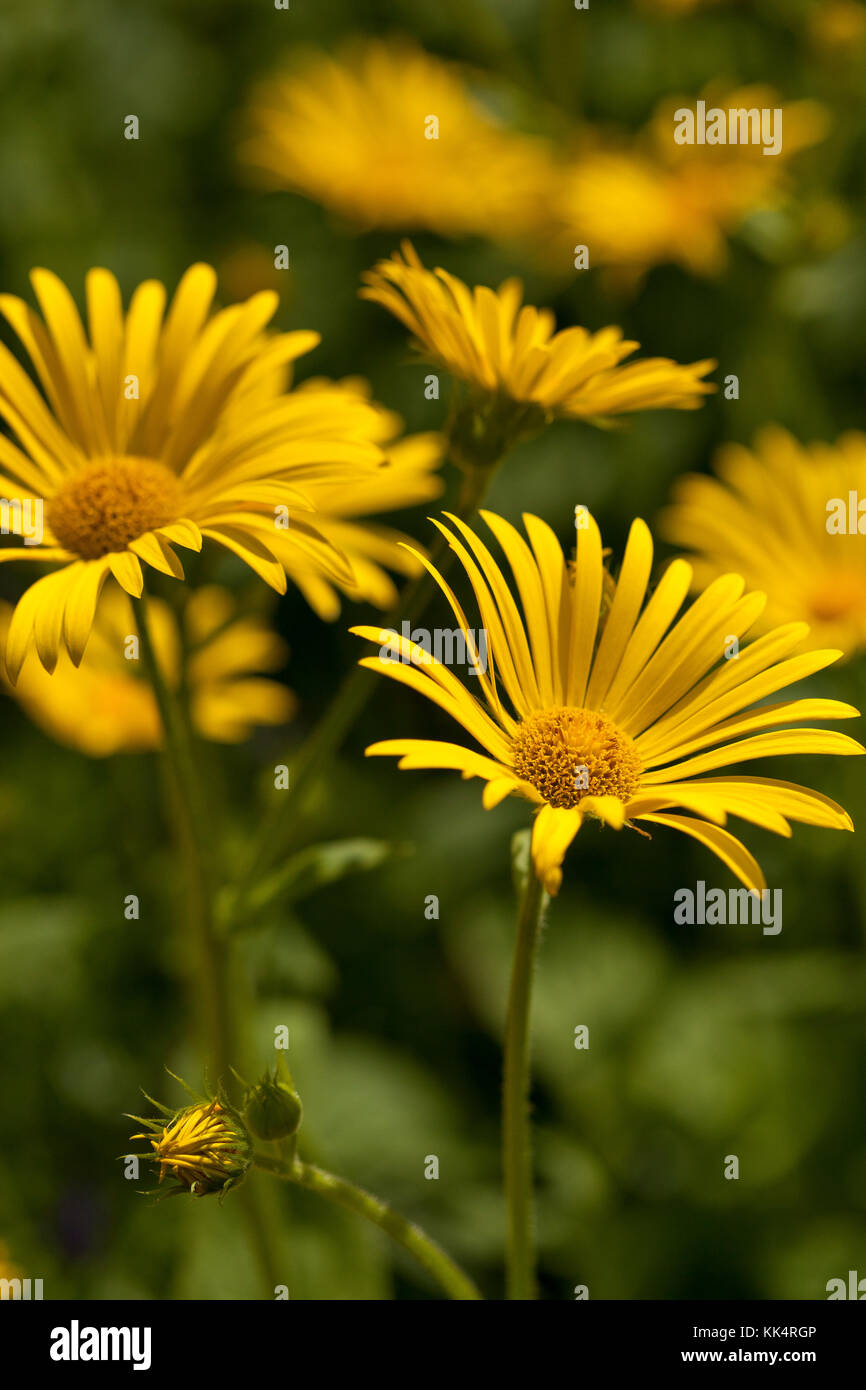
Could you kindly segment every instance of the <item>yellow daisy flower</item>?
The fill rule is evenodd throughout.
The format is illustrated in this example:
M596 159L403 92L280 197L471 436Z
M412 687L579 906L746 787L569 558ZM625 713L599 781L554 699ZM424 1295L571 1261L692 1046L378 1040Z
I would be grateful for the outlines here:
M805 16L808 39L830 56L842 56L854 61L862 57L862 51L866 43L866 8L857 0L818 0Z
M579 535L573 578L553 531L534 515L524 517L528 543L503 517L481 513L512 567L521 606L485 542L458 517L437 525L465 570L479 607L484 639L471 629L449 584L429 565L473 657L480 699L441 660L406 638L368 626L352 629L381 649L361 663L409 686L440 706L484 751L434 740L396 739L373 744L367 755L397 755L402 768L448 768L485 781L483 804L490 809L510 794L524 797L536 808L531 857L548 893L559 891L564 853L588 817L617 829L644 823L678 830L705 845L751 890L765 887L759 864L725 826L729 814L787 836L791 820L840 829L853 829L848 813L817 791L761 776L697 776L742 762L790 753L853 754L865 751L847 735L798 726L800 722L857 716L858 710L834 700L800 699L756 707L756 703L836 660L837 650L789 656L806 631L804 624L789 624L743 647L737 660L723 660L726 644L749 631L763 610L764 595L745 592L742 578L728 574L715 581L677 621L691 582L691 568L681 559L670 564L644 607L653 559L652 538L642 520L633 523L612 602L604 609L603 551L598 527L587 513Z
M866 435L856 431L842 435L834 445L815 443L804 446L779 426L768 426L757 434L752 449L730 443L718 451L714 465L718 478L690 474L675 483L671 504L660 519L660 532L675 545L686 548L699 587L732 568L743 574L748 584L763 589L768 603L761 622L763 628L802 619L809 623L809 646L839 646L847 654L866 649ZM859 501L864 501L861 534Z
M384 306L406 326L423 356L469 385L471 393L518 411L521 423L511 422L518 431L555 416L576 419L598 419L651 408L695 409L714 387L700 379L717 364L709 359L683 366L665 358L649 358L623 366L621 362L640 346L637 342L624 340L620 328L609 326L593 334L578 326L556 332L553 312L522 304L522 285L518 279L507 280L496 292L483 285L472 290L444 269L426 270L409 242L404 242L401 251L366 274L361 296Z
M263 330L277 307L277 295L267 291L211 315L216 275L207 265L195 265L184 275L165 318L165 290L154 280L138 286L124 318L118 282L105 269L89 271L86 283L89 341L70 293L53 273L36 269L31 278L44 319L15 297L0 294L0 307L31 359L45 399L9 351L0 346L0 413L18 442L0 436L0 491L15 532L26 539L22 547L0 550L0 559L47 561L59 567L30 586L16 607L7 638L6 663L13 682L31 645L50 672L64 646L76 665L82 658L103 584L110 573L133 597L143 592L142 564L183 579L175 545L198 551L207 537L235 554L280 593L286 588L285 573L270 544L287 507L291 512L291 544L313 564L345 575L345 562L315 530L304 488L310 482L339 480L379 466L383 456L370 439L370 406L341 392L287 393L288 364L315 345L319 335L303 332L266 336Z
M291 692L262 673L276 670L287 660L286 644L258 617L239 614L236 600L225 589L209 585L191 592L183 612L183 633L170 606L151 598L148 612L157 659L170 690L181 686L184 646L188 651L185 674L192 723L202 738L232 744L247 739L256 726L282 725L293 716L297 702ZM131 601L116 588L104 595L84 658L78 668L62 650L55 671L50 675L32 653L26 658L15 686L5 677L2 659L13 609L0 603L0 675L5 686L35 723L58 742L94 757L159 749L164 739L156 699L135 655L136 619Z
M725 238L705 199L689 197L689 183L641 149L614 142L597 141L565 168L554 192L554 217L564 228L554 239L557 259L561 260L568 245L578 241L589 246L593 264L640 275L652 265L675 262L696 274L715 274L723 267L727 253Z
M826 111L811 100L784 104L771 88L756 86L725 93L713 87L702 94L708 108L725 110L782 110L781 149L767 158L760 144L678 145L673 138L675 112L679 107L694 109L690 98L667 99L658 106L646 128L633 138L597 132L585 140L576 157L564 163L550 187L552 249L559 261L577 241L590 247L591 264L642 273L655 264L678 263L695 274L712 275L722 272L728 259L727 239L751 212L781 204L788 192L790 159L825 136L827 125Z
M351 40L334 58L312 49L261 86L252 98L249 120L253 131L241 146L242 161L259 171L267 186L294 190L329 208L359 228L431 229L452 237L479 234L497 239L526 233L536 223L549 160L548 147L540 140L509 131L471 93L461 68L430 55L406 38Z
M368 602L383 610L393 607L398 592L387 570L413 577L422 569L403 543L409 539L405 534L367 519L374 514L410 507L440 496L445 486L439 473L446 443L442 434L430 432L399 438L403 423L397 414L380 407L370 415L373 442L382 448L387 464L373 472L361 471L355 479L336 484L326 481L306 487L306 494L316 507L316 529L346 558L351 572L344 578L311 567L288 545L282 546L278 539L273 549L284 564L289 577L321 618L332 621L340 612L339 590L355 602ZM341 390L368 402L371 390L364 380L351 378L337 383L315 379L305 383L299 391Z

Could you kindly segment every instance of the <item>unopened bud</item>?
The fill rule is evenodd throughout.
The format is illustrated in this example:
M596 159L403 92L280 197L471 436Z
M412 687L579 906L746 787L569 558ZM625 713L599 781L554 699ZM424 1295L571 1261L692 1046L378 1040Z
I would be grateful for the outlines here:
M303 1112L301 1100L290 1083L279 1077L276 1066L272 1075L266 1072L263 1078L255 1085L249 1088L244 1099L244 1119L251 1132L258 1138L267 1141L285 1139L294 1134L300 1126Z
M195 1197L217 1192L223 1194L242 1180L250 1166L251 1148L249 1137L239 1117L222 1101L213 1097L168 1116L168 1121L144 1120L149 1132L133 1135L133 1139L149 1139L153 1152L146 1156L160 1165L159 1183L168 1175L179 1185L173 1191L185 1190Z

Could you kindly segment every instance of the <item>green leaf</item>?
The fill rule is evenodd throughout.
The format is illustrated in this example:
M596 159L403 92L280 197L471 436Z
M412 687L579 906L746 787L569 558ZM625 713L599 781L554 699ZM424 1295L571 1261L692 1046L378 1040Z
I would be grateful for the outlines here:
M85 986L81 960L82 947L87 935L88 911L86 904L74 898L35 898L7 901L0 908L0 1003L7 1005L14 1002L25 1004L40 1014L49 1014L83 996Z
M275 873L264 879L251 896L250 905L250 917L237 928L243 930L267 906L278 897L288 902L294 902L349 874L376 869L393 857L408 855L413 847L396 843L360 838L309 846L293 856Z
M325 996L336 987L338 976L331 957L311 934L290 913L282 912L272 920L268 918L258 924L244 936L244 959L258 996L266 997L285 992L298 995Z

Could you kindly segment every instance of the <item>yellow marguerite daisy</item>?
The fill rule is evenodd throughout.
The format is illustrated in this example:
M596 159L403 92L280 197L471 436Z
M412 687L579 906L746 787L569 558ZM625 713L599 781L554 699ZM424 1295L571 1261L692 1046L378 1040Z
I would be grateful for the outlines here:
M487 659L451 588L428 562L428 568L448 601L464 640L478 657L475 673L483 700L471 693L446 664L399 635L366 626L352 630L380 647L380 653L360 663L407 685L438 704L484 751L439 741L395 739L373 744L368 755L398 755L401 768L447 768L485 781L483 803L489 809L509 795L521 795L537 808L532 837L532 861L548 893L559 891L564 853L588 817L618 829L641 822L678 830L708 847L750 889L763 889L764 877L752 854L724 827L729 814L787 836L791 820L840 829L853 829L848 813L817 791L764 777L697 775L751 760L791 753L856 754L865 750L840 732L800 727L798 722L857 716L857 709L833 700L800 699L756 707L756 702L832 663L840 653L826 650L789 657L807 629L793 622L743 647L737 660L722 659L732 633L742 638L762 614L764 595L744 592L744 580L730 573L712 583L678 620L691 583L691 568L681 559L670 564L644 607L653 559L652 537L643 521L633 522L612 602L603 606L604 570L601 537L591 516L580 530L573 577L553 531L534 515L524 516L528 544L514 526L491 512L481 514L504 551L515 579L520 603L482 538L457 517L437 524L465 570L480 610Z
M339 590L355 602L368 602L382 609L390 608L397 600L397 590L387 570L412 577L422 568L404 545L407 535L366 518L432 500L441 494L445 485L439 473L445 448L443 435L433 432L401 437L402 421L397 414L381 407L370 414L371 438L382 449L387 463L373 472L359 471L357 478L336 484L326 481L306 487L306 495L315 504L317 530L346 558L350 571L349 576L329 575L302 562L290 546L275 544L274 549L289 575L321 619L334 620L340 612ZM315 379L307 382L298 390L341 389L367 402L370 398L369 383L359 378L349 378L337 383Z
M155 280L139 285L124 317L118 283L107 270L91 270L86 281L89 340L70 293L53 273L37 269L31 276L43 319L18 298L0 294L0 308L30 355L44 398L7 348L0 346L0 413L18 442L0 436L0 494L20 509L13 527L20 536L44 502L41 524L30 529L31 544L0 551L0 559L47 561L59 567L30 586L16 607L7 638L6 663L13 682L31 645L50 672L64 646L76 665L82 658L102 586L109 574L133 597L143 592L142 562L179 579L184 573L173 546L199 550L207 537L234 553L280 593L286 588L285 572L271 549L279 515L291 510L290 544L312 564L345 575L345 562L314 529L306 484L338 480L381 465L381 451L371 442L370 405L343 392L287 393L288 364L315 345L319 336L311 332L265 335L279 298L270 291L211 314L216 273L201 263L186 271L165 317L165 289Z
M779 152L766 157L760 144L677 144L673 138L675 110L695 108L693 99L666 99L656 110L646 128L633 137L597 132L586 139L576 156L564 163L549 187L553 253L560 262L573 243L585 243L590 249L591 264L636 273L661 263L679 263L694 274L713 275L723 271L728 257L727 239L751 212L779 205L787 194L791 158L823 137L827 124L826 112L812 101L783 103L771 88L756 86L725 93L713 87L702 94L708 109L744 111L782 110Z
M609 326L593 334L579 326L556 331L553 312L522 304L522 285L518 279L507 280L496 292L483 285L472 290L444 269L426 270L410 243L404 241L402 250L367 273L361 296L384 306L408 328L422 356L469 384L471 393L534 409L544 418L596 419L652 408L695 409L714 387L700 379L717 364L710 359L683 366L665 358L649 358L623 366L622 361L640 346L623 338L620 328Z
M278 669L288 656L285 644L260 618L239 613L235 598L219 586L208 585L191 592L184 608L182 629L170 607L158 599L149 600L149 615L156 656L169 689L178 689L183 672L193 725L202 738L232 744L248 738L256 726L281 725L292 717L297 703L289 690L263 674ZM93 757L160 749L164 739L156 699L135 655L136 620L131 600L116 588L103 596L85 655L77 669L63 650L51 675L31 653L25 659L16 684L3 681L30 718L56 741ZM0 606L0 671L12 610L6 603Z
M714 465L718 478L690 474L675 483L671 504L660 517L660 532L674 544L687 550L699 588L730 568L742 574L750 586L760 587L767 594L767 606L761 621L763 628L802 619L809 624L808 644L838 646L847 654L866 648L866 505L862 513L863 534L860 530L859 501L866 503L866 435L853 431L841 436L834 444L802 444L777 425L759 431L751 449L730 443L718 451Z
M570 243L577 240L591 248L592 264L640 274L653 265L674 261L697 275L715 273L723 266L726 255L725 237L706 199L690 196L690 183L642 149L599 140L564 168L553 199L554 218L562 227L554 238L555 254L560 261Z
M242 160L262 173L269 187L287 188L313 199L360 228L428 229L454 237L480 233L495 239L523 234L536 223L550 156L543 141L508 130L471 94L462 69L427 53L407 38L352 40L334 58L312 49L261 86L251 99L251 133L241 146Z

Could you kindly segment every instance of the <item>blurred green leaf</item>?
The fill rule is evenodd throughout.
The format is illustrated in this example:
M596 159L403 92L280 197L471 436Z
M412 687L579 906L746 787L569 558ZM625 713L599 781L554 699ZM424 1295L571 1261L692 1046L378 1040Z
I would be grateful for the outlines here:
M0 1001L24 1003L38 1012L47 1012L81 992L83 983L81 953L88 917L86 906L75 899L31 898L5 903L0 906Z
M372 871L394 857L407 855L412 852L411 846L362 838L358 838L310 846L290 857L277 872L265 878L252 893L250 898L251 920L266 907L277 899L293 902L303 898L323 887L354 873ZM250 923L241 923L240 930Z

